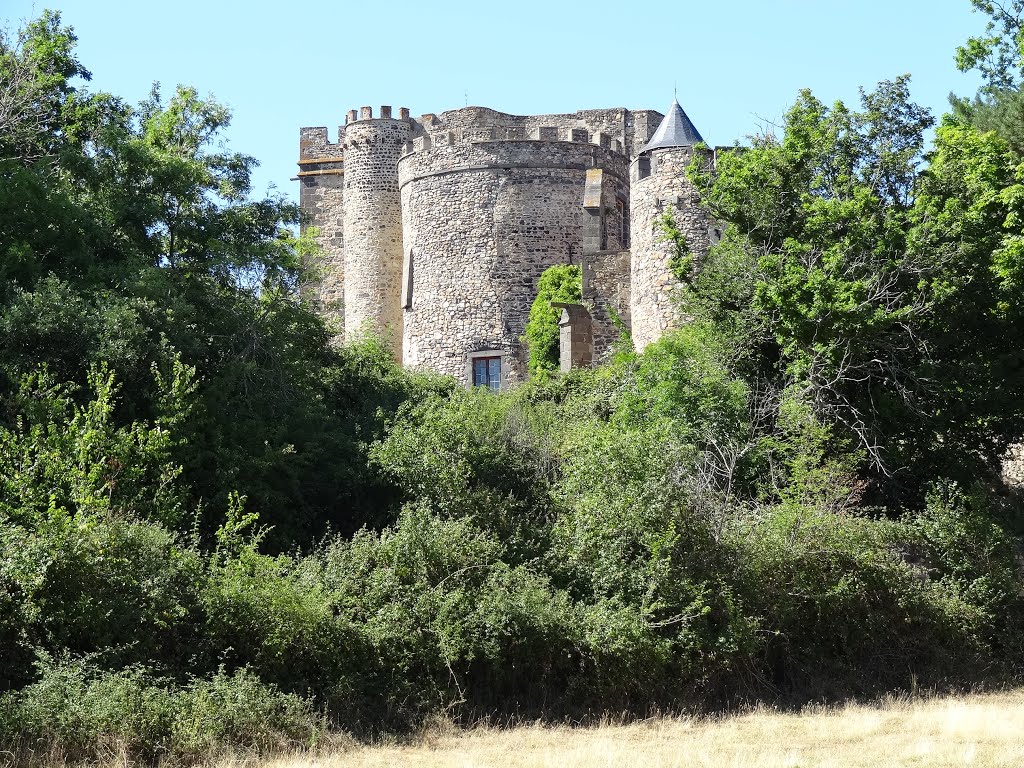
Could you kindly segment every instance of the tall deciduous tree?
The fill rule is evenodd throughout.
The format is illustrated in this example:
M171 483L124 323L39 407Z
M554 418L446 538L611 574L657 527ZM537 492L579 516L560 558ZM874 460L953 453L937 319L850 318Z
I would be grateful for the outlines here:
M85 88L89 74L74 55L75 36L56 13L47 13L15 34L0 38L0 420L14 417L13 398L22 377L45 365L54 381L74 383L82 393L91 368L106 364L116 373L121 395L114 421L151 420L157 415L159 393L153 385L152 366L168 372L178 358L197 373L187 418L178 427L173 460L184 467L182 482L191 503L219 515L233 490L241 492L275 529L276 542L320 535L326 527L349 530L386 515L389 487L365 467L365 444L383 427L378 405L394 405L409 394L411 385L393 365L382 365L371 347L338 351L330 343L332 333L298 289L310 243L294 235L300 209L282 196L254 196L250 187L254 158L223 148L230 110L193 89L178 87L168 99L156 88L137 109Z
M961 71L976 71L983 77L983 85L972 99L950 95L951 103L957 116L983 131L995 131L1007 142L1017 162L1024 159L1024 95L1021 90L1024 79L1024 2L1020 0L971 0L974 9L989 16L984 35L971 37L956 50L956 64Z
M692 309L732 330L746 324L748 370L799 391L818 416L861 447L885 489L918 488L923 477L938 474L971 476L982 468L992 472L1008 442L1024 432L1024 391L1020 369L1020 320L1015 309L1023 298L1015 281L1019 260L1012 248L1020 224L1012 214L1019 193L1006 143L951 126L942 129L929 168L922 173L924 131L933 124L928 112L910 101L905 77L863 94L859 111L838 103L829 108L806 91L787 115L782 138L761 135L748 150L724 154L713 177L695 167L693 174L714 214L732 225L693 285ZM737 292L737 273L746 277L747 287Z

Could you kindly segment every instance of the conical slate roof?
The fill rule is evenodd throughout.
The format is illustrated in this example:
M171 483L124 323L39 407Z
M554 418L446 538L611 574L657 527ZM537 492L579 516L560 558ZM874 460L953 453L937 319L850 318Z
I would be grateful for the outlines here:
M658 128L650 140L640 151L641 153L656 148L690 146L703 142L703 139L676 99L675 98Z

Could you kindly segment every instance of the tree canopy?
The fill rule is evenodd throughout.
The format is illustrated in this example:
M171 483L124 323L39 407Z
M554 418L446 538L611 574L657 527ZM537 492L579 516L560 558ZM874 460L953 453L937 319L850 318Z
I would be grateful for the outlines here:
M929 687L1015 683L1024 659L1021 492L1000 481L1001 459L1024 432L1024 243L1022 134L1011 119L1021 89L1019 7L975 0L994 25L958 55L988 79L975 100L957 101L926 144L934 119L911 100L907 76L881 83L852 107L801 92L781 127L688 173L724 234L706 257L693 259L669 216L659 227L672 246L686 323L637 355L621 349L601 366L554 375L558 321L551 300L579 301L579 269L561 266L544 274L527 333L533 378L504 392L461 388L452 380L402 370L379 340L341 345L303 286L315 242L295 234L301 211L285 198L251 193L252 158L224 146L229 110L190 87L154 91L140 106L90 88L71 30L51 11L0 39L0 741L17 762L43 754L92 765L118 749L131 761L209 762L231 749L254 752L315 746L339 730L369 737L420 728L432 718L586 718L768 701L785 705Z

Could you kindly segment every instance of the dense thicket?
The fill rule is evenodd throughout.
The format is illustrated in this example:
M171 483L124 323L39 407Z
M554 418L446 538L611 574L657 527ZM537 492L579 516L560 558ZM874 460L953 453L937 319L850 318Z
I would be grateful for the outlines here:
M1015 679L1024 657L1018 502L998 479L1001 454L1023 433L1021 189L1012 140L951 116L938 128L932 153L921 156L930 116L909 101L905 79L882 84L855 110L802 93L779 136L758 136L746 150L719 155L717 175L691 175L725 229L721 245L685 269L687 326L636 355L623 351L603 367L559 377L548 374L552 315L536 305L538 377L500 395L400 370L373 341L341 348L300 290L317 250L291 233L299 213L285 200L250 197L251 158L216 149L228 113L187 88L132 109L110 95L89 93L71 33L50 13L0 43L0 604L0 745L22 758L49 754L88 761L117 748L138 759L200 760L227 748L268 749L315 743L342 729L364 734L413 727L432 714L561 716L867 694L885 690ZM563 269L542 287L570 298L579 275Z

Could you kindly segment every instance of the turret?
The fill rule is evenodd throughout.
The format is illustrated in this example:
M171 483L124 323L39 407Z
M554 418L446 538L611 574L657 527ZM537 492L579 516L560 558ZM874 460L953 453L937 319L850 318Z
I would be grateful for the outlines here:
M679 230L683 233L686 248L695 264L699 264L711 243L711 218L699 204L699 195L685 174L696 152L711 152L695 147L704 141L679 104L674 100L667 114L650 140L641 148L631 166L630 216L633 230L631 246L631 312L633 341L638 351L660 338L668 328L677 327L683 319L679 305L678 291L681 284L678 262L674 264L675 246L664 239L660 224L667 212L671 210Z
M397 360L401 360L402 320L401 292L403 253L401 216L397 164L413 132L408 110L401 109L397 118L393 117L391 107L383 106L375 119L371 107L361 107L357 118L354 109L348 113L344 133L345 180L344 189L345 282L344 293L346 339L353 339L366 332L380 333L390 340Z
M302 287L303 292L313 296L321 302L325 313L340 327L343 322L344 278L344 243L342 213L344 201L343 187L344 179L343 142L344 128L339 128L339 142L330 142L327 127L307 127L300 130L300 150L298 180L300 184L300 205L309 218L303 225L303 231L309 226L317 228L321 254L316 262L309 264L316 281Z

